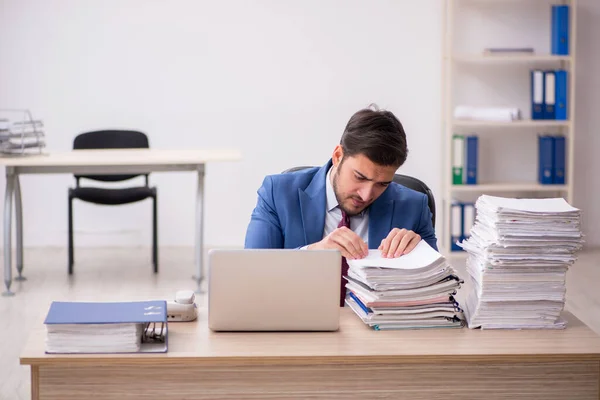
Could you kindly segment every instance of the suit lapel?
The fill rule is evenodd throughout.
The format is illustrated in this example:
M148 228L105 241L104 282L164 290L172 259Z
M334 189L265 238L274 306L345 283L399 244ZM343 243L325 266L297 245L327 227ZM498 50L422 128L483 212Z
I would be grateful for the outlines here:
M320 241L322 239L325 222L326 202L326 196L325 181L327 172L332 165L331 160L328 163L319 169L305 190L299 189L299 200L302 217L305 241L307 245Z
M394 214L395 201L388 195L387 189L370 207L369 214L369 249L377 249L382 241L390 232L392 225L392 217Z

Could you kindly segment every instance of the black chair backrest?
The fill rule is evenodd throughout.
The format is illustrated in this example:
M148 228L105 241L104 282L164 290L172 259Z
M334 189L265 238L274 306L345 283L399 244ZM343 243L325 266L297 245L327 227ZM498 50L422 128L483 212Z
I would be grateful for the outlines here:
M431 190L425 183L418 179L407 175L395 174L393 180L394 182L427 195L428 201L428 205L432 214L432 224L435 229L436 208L435 205L435 200L433 194ZM292 167L282 172L285 173L297 171L314 167L308 166L299 166L297 167Z
M73 149L77 150L82 149L117 149L140 148L149 148L149 141L147 135L139 131L125 130L98 130L79 134L74 140L73 145ZM115 182L130 179L139 176L140 174L135 175L75 175L76 179L83 178L109 182Z

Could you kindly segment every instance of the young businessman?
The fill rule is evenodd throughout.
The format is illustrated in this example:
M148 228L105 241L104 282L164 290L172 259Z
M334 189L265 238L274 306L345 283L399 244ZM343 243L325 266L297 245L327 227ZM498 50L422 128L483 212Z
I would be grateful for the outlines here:
M331 158L324 166L311 168L295 172L267 176L258 191L258 200L246 232L245 248L283 248L338 249L344 258L364 258L369 249L380 249L386 257L396 257L409 252L423 239L437 250L437 245L426 195L392 182L395 172L405 161L408 153L405 133L402 124L391 112L369 108L358 111L349 120L341 138L340 144L335 147ZM343 259L343 274L348 266Z

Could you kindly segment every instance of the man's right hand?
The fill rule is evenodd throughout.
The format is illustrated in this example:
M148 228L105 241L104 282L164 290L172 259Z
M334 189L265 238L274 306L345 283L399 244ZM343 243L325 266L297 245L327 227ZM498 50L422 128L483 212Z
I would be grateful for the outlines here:
M351 230L345 227L341 227L336 229L320 241L312 244L307 247L307 249L312 250L335 249L340 250L341 254L348 259L361 259L368 255L368 247L361 237Z

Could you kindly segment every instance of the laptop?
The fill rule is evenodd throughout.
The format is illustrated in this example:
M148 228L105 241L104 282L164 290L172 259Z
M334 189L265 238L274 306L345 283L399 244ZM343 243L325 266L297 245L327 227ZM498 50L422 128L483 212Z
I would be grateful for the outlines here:
M340 309L339 303L341 272L341 253L336 250L255 249L226 250L212 249L208 255L208 318L209 328L214 331L334 331L338 329Z

